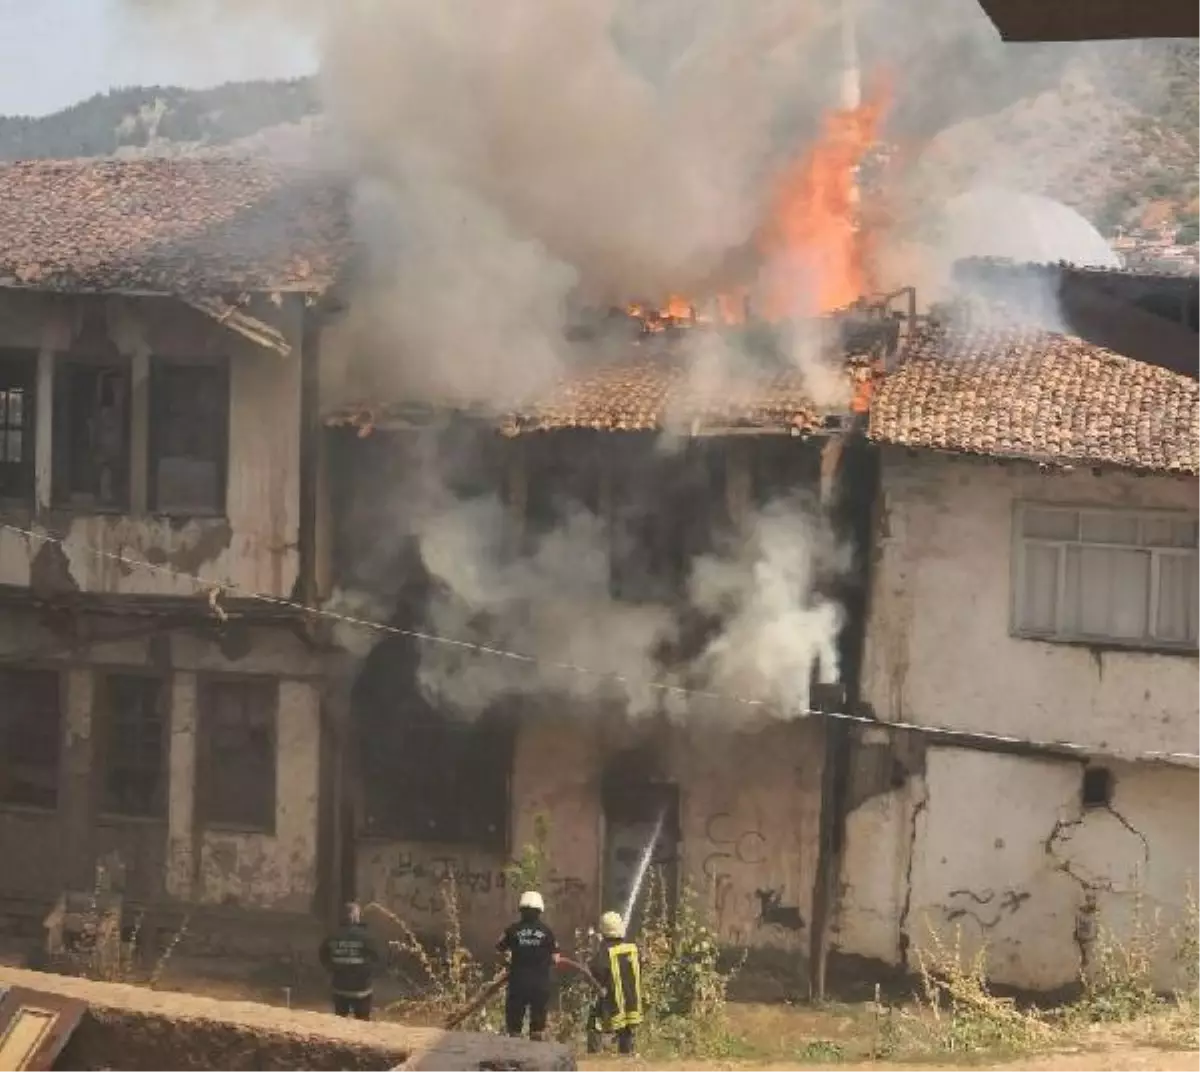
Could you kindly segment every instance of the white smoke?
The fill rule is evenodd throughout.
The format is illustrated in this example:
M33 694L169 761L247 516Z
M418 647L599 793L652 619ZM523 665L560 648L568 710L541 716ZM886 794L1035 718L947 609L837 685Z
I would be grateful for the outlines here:
M805 151L844 85L839 3L814 0L350 0L244 3L217 5L228 18L244 7L275 11L310 28L319 42L328 121L345 169L356 181L356 226L366 256L345 320L324 347L348 397L477 403L497 409L544 390L576 361L563 340L574 307L701 291L744 259L780 165ZM397 527L380 535L382 563L392 542L411 532L436 586L427 613L429 631L527 653L538 662L475 656L463 648L423 646L421 685L447 705L472 712L509 693L556 690L651 710L653 697L624 683L662 677L661 649L676 640L676 616L661 607L634 606L610 594L609 551L620 534L586 511L575 512L524 556L512 557L505 511L497 501L452 494L436 451L422 466L423 488L379 488L396 499ZM1087 57L1084 49L1012 51L970 0L924 0L917 5L866 0L852 5L865 66L890 70L898 93L891 134L918 146L916 180L885 192L895 222L879 239L885 285L919 282L938 247L933 210L989 173L1016 175L1029 163L1029 140L990 141L962 166L948 166L932 135L1061 80L1064 57ZM790 714L805 708L810 673L835 675L839 608L818 594L818 579L840 568L832 541L810 508L789 499L750 519L748 538L725 556L692 562L691 610L721 617L722 629L683 676L770 699ZM751 357L733 344L697 339L690 389L702 395L734 394ZM817 402L846 402L846 384L824 359L827 340L798 329L787 356L806 374ZM1038 182L1060 181L1074 146L1039 156ZM1068 106L1084 97L1076 80L1063 98ZM600 675L563 670L561 664L582 664Z
M787 717L809 710L809 694L814 672L819 684L836 683L840 669L836 639L844 618L840 606L819 592L820 581L850 567L848 549L840 548L815 508L794 496L772 502L755 517L748 537L734 556L706 556L696 562L690 585L691 599L700 610L723 617L723 628L702 653L696 666L711 685L725 693L764 699Z
M555 692L581 699L612 702L635 714L652 709L657 694L646 686L661 674L655 652L675 635L675 620L665 607L623 604L610 597L609 537L598 517L583 509L572 510L564 523L537 541L529 555L509 556L505 548L506 516L499 500L489 496L458 502L425 522L419 530L424 566L440 585L428 608L429 627L439 635L475 638L488 647L532 656L537 662L476 654L467 649L430 645L422 654L419 683L431 698L460 712L478 713L506 694Z

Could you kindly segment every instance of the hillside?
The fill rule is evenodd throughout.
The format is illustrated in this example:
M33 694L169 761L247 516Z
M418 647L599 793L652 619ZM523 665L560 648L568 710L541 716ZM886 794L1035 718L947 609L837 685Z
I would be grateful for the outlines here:
M936 204L980 180L1054 197L1079 209L1106 232L1119 225L1152 225L1165 221L1191 227L1197 220L1197 131L1200 120L1200 50L1195 42L1122 42L1118 53L1103 45L1076 47L1065 64L1054 46L1024 46L1011 50L967 50L953 39L941 53L919 53L922 69L939 71L939 78L912 79L897 97L892 132L916 165L913 202ZM205 91L156 86L115 89L43 118L0 117L0 160L19 158L198 153L218 151L288 155L307 152L321 126L319 98L313 79L232 83Z
M126 87L99 94L54 114L37 118L0 116L0 159L62 158L109 155L136 152L182 152L224 146L276 126L297 124L319 112L319 101L311 78L285 81L229 83L212 89L190 90L172 86Z

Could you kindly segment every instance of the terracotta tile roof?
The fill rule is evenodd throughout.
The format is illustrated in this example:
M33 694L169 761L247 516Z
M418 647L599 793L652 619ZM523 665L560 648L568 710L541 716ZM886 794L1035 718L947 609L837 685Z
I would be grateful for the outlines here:
M868 431L874 441L910 447L1049 461L1057 464L1112 465L1145 470L1185 473L1200 472L1200 385L1192 378L1134 360L1070 336L1003 325L956 329L937 321L918 330L898 367L875 388Z
M133 160L26 161L0 166L0 285L62 290L143 290L166 293L237 290L324 290L332 281L350 251L344 191L325 175L232 159L149 158Z
M795 368L709 379L685 362L659 352L641 358L604 365L563 381L538 402L507 418L504 428L509 434L570 428L582 428L607 431L637 431L697 425L705 427L785 428L797 433L809 433L825 426L827 416L846 407L822 407L813 403L803 374Z
M740 369L735 375L708 375L680 349L667 344L631 345L621 356L606 360L582 360L579 368L539 395L520 404L490 406L438 399L419 406L413 402L378 405L348 404L324 415L326 424L356 426L364 436L375 428L419 418L420 410L450 409L497 422L504 435L571 429L586 429L611 432L680 429L746 428L806 434L842 423L852 395L868 381L870 357L857 355L846 360L845 403L823 407L813 402L803 374L795 368Z

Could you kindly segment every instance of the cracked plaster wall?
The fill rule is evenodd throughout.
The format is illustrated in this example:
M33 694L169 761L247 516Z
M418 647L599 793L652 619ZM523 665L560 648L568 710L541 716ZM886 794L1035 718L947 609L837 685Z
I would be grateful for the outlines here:
M1112 809L1082 809L1082 763L929 745L924 759L851 799L836 938L839 950L909 967L929 921L947 934L960 924L968 950L986 936L993 978L1012 985L1044 990L1074 983L1081 967L1076 918L1091 891L1102 919L1114 926L1126 925L1137 885L1168 927L1184 900L1188 877L1197 871L1197 772L1186 768L1107 760L1116 777ZM1110 650L1028 641L1009 636L1013 505L1022 499L1064 503L1196 510L1197 488L1193 480L1092 471L1042 472L1037 467L887 450L883 453L881 515L864 659L863 695L879 718L1086 745L1097 754L1129 758L1148 751L1197 752L1200 696L1195 657ZM907 737L874 730L879 739L858 758L891 748L898 756ZM1170 941L1165 939L1157 971L1167 982Z
M989 973L996 982L1032 990L1052 990L1076 982L1082 962L1076 927L1088 895L1094 895L1101 924L1127 934L1140 897L1146 921L1157 914L1161 935L1155 969L1157 983L1168 989L1176 980L1170 929L1181 917L1189 884L1197 876L1197 771L1178 767L1112 762L1114 785L1111 807L1083 808L1081 797L1083 764L1069 760L1033 758L954 748L930 747L923 774L865 801L850 813L838 926L838 949L893 964L913 963L915 950L927 942L930 927L949 940L960 927L965 954L971 954L986 940Z
M882 720L903 720L969 731L997 732L1040 741L1075 740L1101 753L1129 757L1152 751L1197 753L1200 742L1200 689L1195 656L1106 650L1010 637L1012 526L1014 504L1022 499L1071 504L1197 510L1197 483L1192 479L1083 471L1044 473L1029 463L1002 465L978 460L887 450L882 463L882 514L872 586L862 684L863 696Z
M67 535L66 552L8 531L0 532L0 584L111 594L193 595L196 586L161 572L139 569L83 551L84 546L201 576L208 581L279 596L290 595L298 570L300 322L298 306L262 313L280 325L294 349L289 358L258 347L181 304L164 299L106 299L108 336L132 362L130 512L123 515L52 508L51 479L53 365L57 354L69 345L81 308L77 299L26 292L0 293L0 345L36 352L38 375L34 503L5 507L2 515L18 526ZM151 354L186 360L214 354L230 357L229 458L225 517L172 520L147 515L148 372Z

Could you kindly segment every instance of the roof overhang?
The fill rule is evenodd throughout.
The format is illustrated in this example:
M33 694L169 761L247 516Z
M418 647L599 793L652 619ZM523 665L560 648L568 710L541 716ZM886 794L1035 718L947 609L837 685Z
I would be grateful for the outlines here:
M981 6L1006 42L1037 42L1169 38L1195 38L1200 36L1200 17L1196 0L978 0Z

